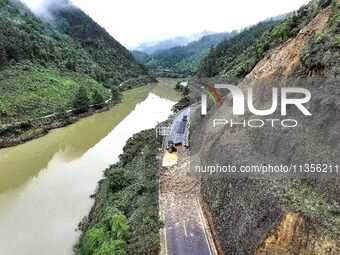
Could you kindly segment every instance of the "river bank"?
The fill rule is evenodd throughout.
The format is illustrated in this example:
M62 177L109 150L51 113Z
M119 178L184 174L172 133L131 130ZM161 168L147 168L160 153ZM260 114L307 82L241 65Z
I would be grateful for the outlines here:
M52 130L45 136L14 147L2 149L0 153L0 225L0 254L25 255L45 254L54 255L74 255L73 248L79 237L80 232L75 230L84 216L88 214L93 205L93 200L89 196L95 192L99 181L103 176L103 170L117 162L128 139L138 132L152 128L169 117L175 101L159 96L154 92L155 88L145 87L126 91L126 95L122 98L122 102L108 110L82 119L73 124L66 127ZM10 240L16 240L15 244ZM157 87L163 85L158 83Z
M123 152L119 157L120 161L106 170L102 179L94 196L95 202L88 217L81 223L80 228L83 232L81 237L75 248L76 254L81 255L104 254L132 254L136 255L143 254L158 254L160 242L159 237L159 231L161 223L158 217L159 207L158 198L159 165L156 155L161 143L160 139L156 138L155 129L150 129L141 132L130 138L124 147Z
M107 111L121 102L113 104L109 102L99 109L92 106L88 112L79 114L69 110L66 114L52 114L48 116L34 120L20 122L0 127L0 149L16 146L41 137L47 135L52 130L65 127L69 125L73 124L82 119L101 112ZM152 83L148 85L140 86L133 89L127 89L122 92L122 97L128 95L130 91L152 91L156 94L162 97L171 99L172 100L177 100L179 94L173 90L174 86L180 79L176 79L160 78L158 83Z
M96 108L95 106L91 106L87 112L83 113L77 113L74 111L70 110L62 114L54 114L34 120L20 122L0 127L0 149L15 146L41 137L47 134L53 129L62 128L75 123L81 119L91 116L91 115L107 111L113 107L122 102L118 102L113 104L108 100L101 108ZM152 87L155 87L155 85L146 85L135 88L135 90L144 91L151 91ZM122 97L126 96L133 89L129 89L122 93Z
M35 139L39 138L49 133L49 131L55 129L64 127L74 123L78 121L83 118L88 117L94 114L109 110L113 105L106 105L100 109L91 108L88 112L84 113L78 114L72 112L61 118L54 116L34 121L30 121L18 123L4 127L0 129L0 149L15 146L29 141Z
M159 254L161 246L160 231L163 223L159 217L160 206L159 202L160 164L158 155L162 144L161 138L156 136L156 129L152 129L144 130L136 134L128 140L123 149L123 153L119 155L119 161L105 170L104 174L104 178L99 181L96 191L92 198L94 198L94 204L88 216L79 224L79 228L82 232L78 242L75 247L76 255L109 254L154 255ZM178 107L178 103L171 108L174 110ZM168 94L171 90L162 92ZM164 123L170 121L170 117Z

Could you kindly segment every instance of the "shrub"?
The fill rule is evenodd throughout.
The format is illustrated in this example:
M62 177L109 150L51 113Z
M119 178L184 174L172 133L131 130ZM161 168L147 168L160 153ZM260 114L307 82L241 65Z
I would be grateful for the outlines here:
M104 97L100 94L98 90L94 90L92 97L92 99L93 103L96 108L100 108L104 106L105 101Z
M74 108L77 113L83 113L88 111L89 110L90 102L87 91L86 90L84 86L80 86L78 91L75 96L74 100L73 105Z
M82 243L83 245L80 250L81 253L79 254L86 255L93 255L93 254L95 251L100 245L102 243L106 240L107 237L106 236L105 229L102 227L93 227L95 228L91 228L87 231L85 233L83 237L83 241L84 240Z
M99 248L93 255L126 255L127 253L127 246L125 242L120 240L111 240L113 241L108 241L103 243Z

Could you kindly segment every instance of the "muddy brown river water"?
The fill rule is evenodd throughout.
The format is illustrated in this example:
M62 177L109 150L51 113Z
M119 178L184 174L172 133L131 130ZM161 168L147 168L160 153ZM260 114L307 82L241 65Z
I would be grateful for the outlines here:
M73 255L73 247L80 233L76 229L78 224L88 213L93 203L89 196L93 194L105 168L116 162L128 138L139 131L153 127L159 122L166 120L171 113L171 109L175 102L176 96L173 92L167 92L158 85L155 89L148 86L139 88L125 92L122 103L105 112L93 115L65 128L53 130L46 136L15 147L0 150L0 255L36 255L40 254L57 255Z

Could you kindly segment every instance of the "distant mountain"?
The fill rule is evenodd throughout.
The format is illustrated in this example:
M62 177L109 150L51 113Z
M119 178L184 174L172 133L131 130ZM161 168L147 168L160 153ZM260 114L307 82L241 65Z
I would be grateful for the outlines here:
M149 55L146 53L139 51L136 50L132 51L132 54L137 62L141 64L145 64L146 63L152 59L151 55Z
M153 54L159 51L171 48L178 46L184 46L190 43L191 42L201 39L202 37L206 35L213 34L213 32L203 31L203 32L195 34L188 36L178 36L173 38L165 39L167 40L156 41L146 42L141 44L135 48L133 48L133 50L143 52L149 54Z
M158 51L151 55L144 55L140 52L133 51L133 53L136 59L149 68L155 76L178 77L184 77L193 75L196 71L198 67L200 62L208 53L210 48L215 46L222 41L227 38L234 36L236 32L230 33L220 33L203 36L200 40L194 41L185 46L179 46L164 50Z
M48 6L48 11L51 16L50 20L37 17L24 5L16 0L0 0L0 119L3 123L39 117L53 112L57 109L71 107L74 96L80 85L85 86L90 94L96 89L105 97L109 96L106 87L116 86L127 80L139 80L143 77L150 79L146 70L136 62L130 52L121 45L102 28L83 12L66 0L51 1L52 5Z

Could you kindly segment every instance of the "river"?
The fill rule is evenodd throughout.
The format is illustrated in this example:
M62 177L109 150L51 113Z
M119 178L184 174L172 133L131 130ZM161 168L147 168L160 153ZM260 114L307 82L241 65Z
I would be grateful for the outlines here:
M155 87L146 86L125 92L122 102L108 111L85 118L72 125L52 131L46 136L15 147L0 150L0 255L36 255L40 254L53 255L73 255L73 247L81 233L76 230L78 224L88 213L93 203L89 196L94 193L98 182L101 178L105 168L116 162L128 138L139 131L153 127L159 122L166 120L171 113L171 109L177 96L165 86L159 85Z

